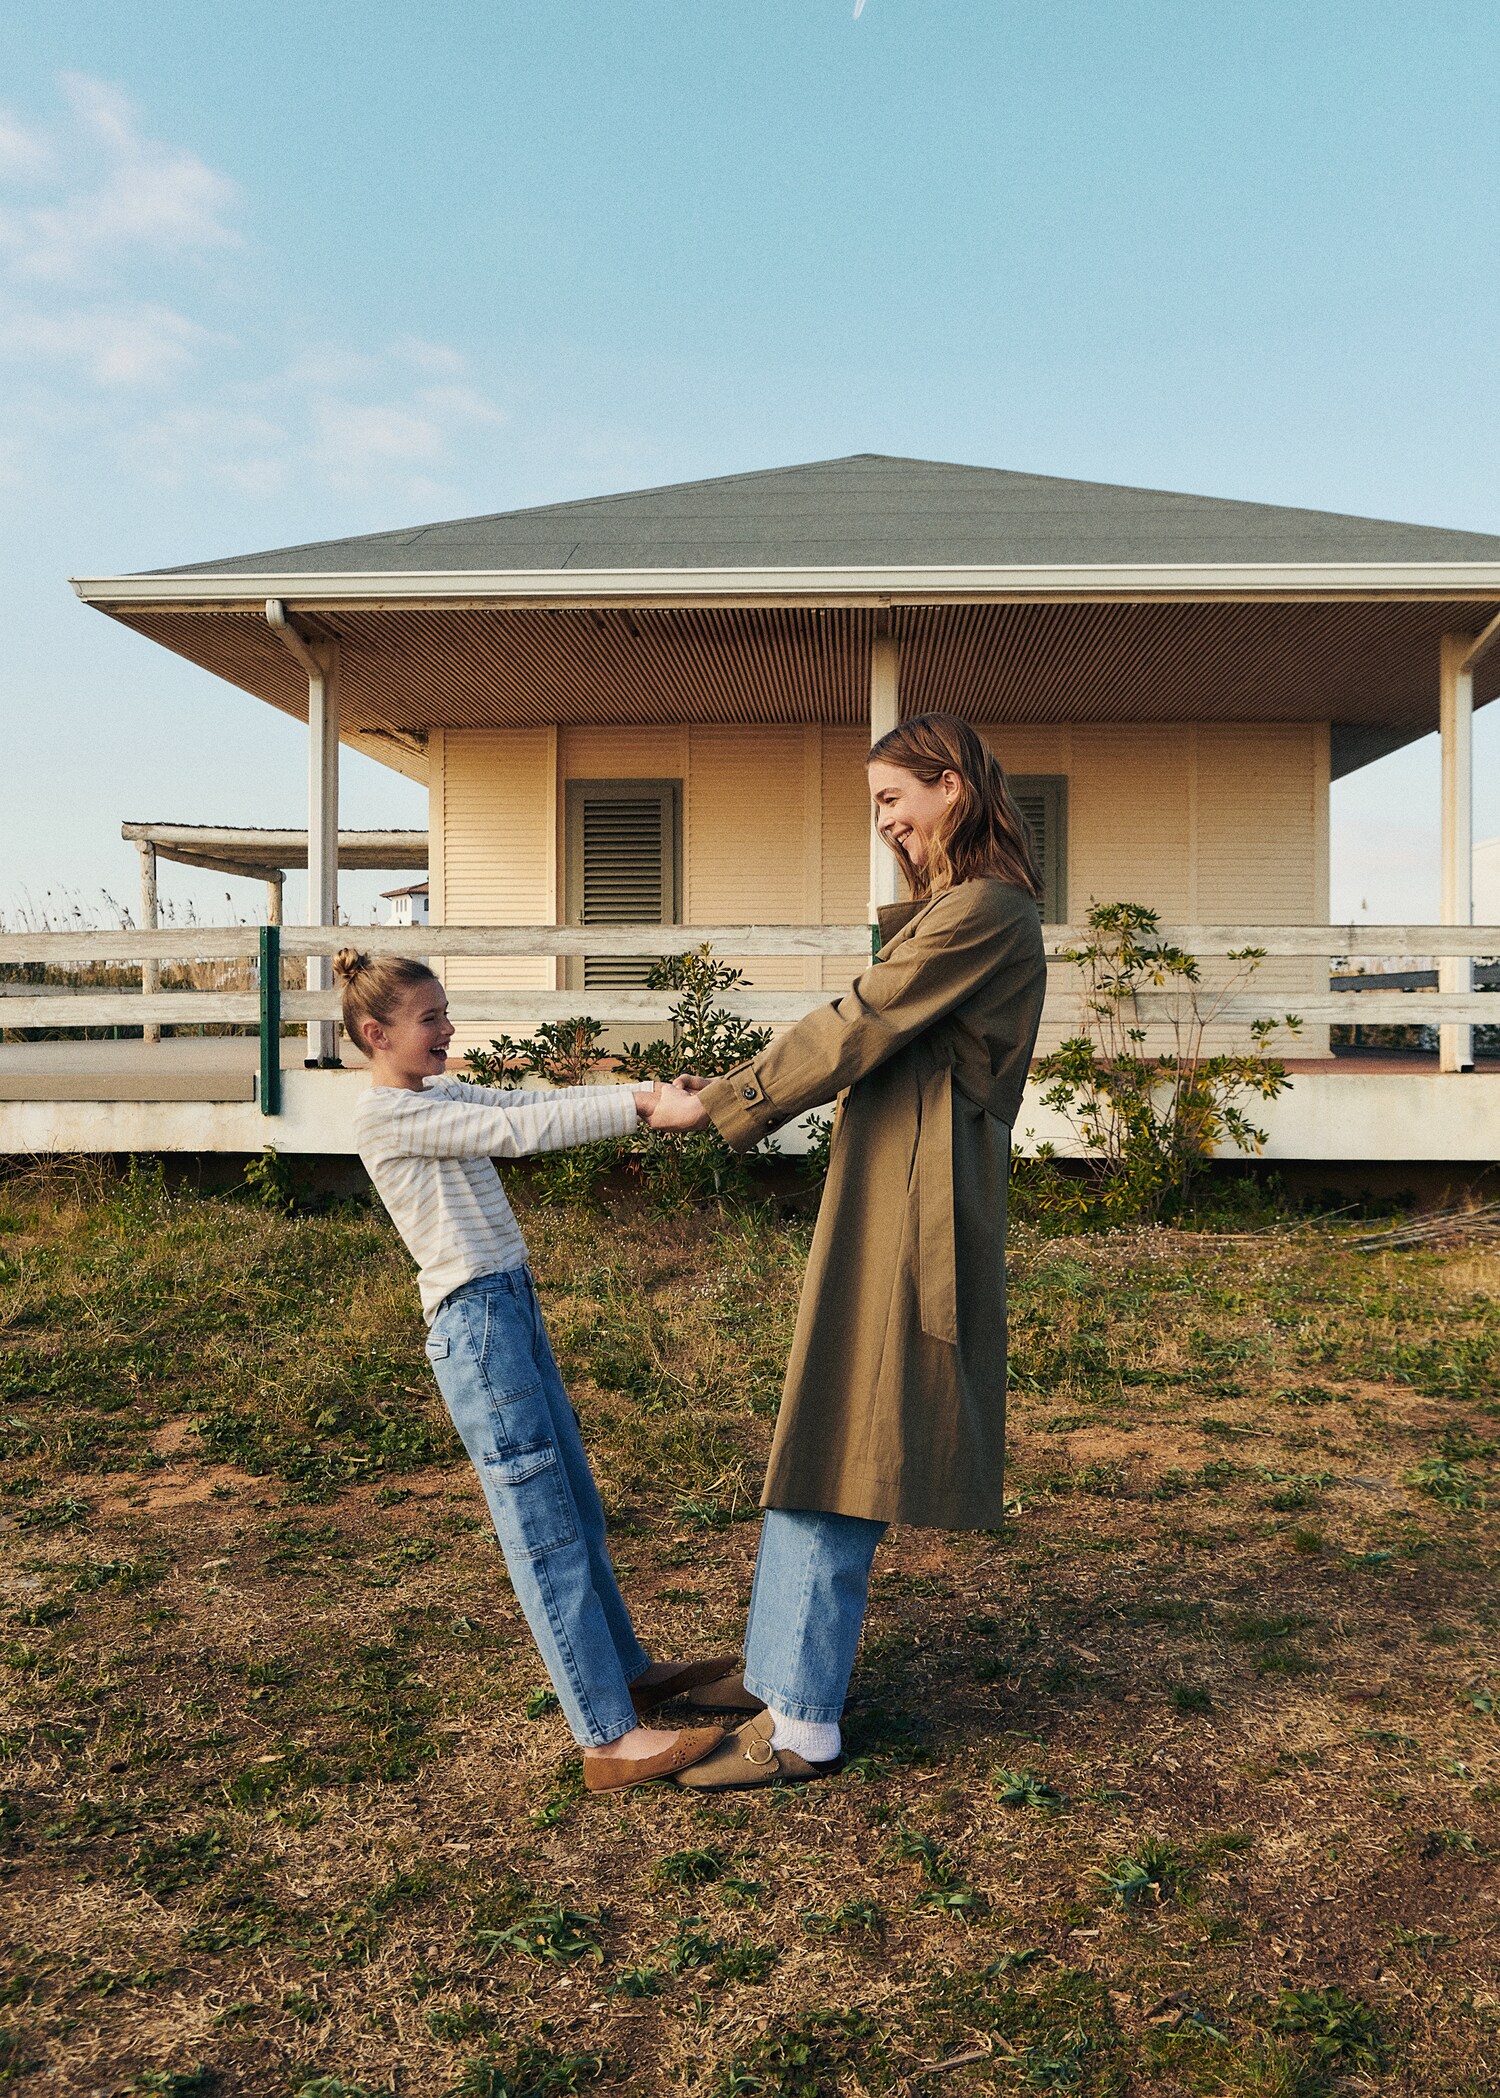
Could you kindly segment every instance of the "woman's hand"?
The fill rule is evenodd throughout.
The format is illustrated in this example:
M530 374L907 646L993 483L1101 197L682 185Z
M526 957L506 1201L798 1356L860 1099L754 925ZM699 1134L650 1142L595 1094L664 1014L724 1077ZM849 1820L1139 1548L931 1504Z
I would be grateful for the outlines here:
M701 1092L712 1082L710 1078L690 1073L681 1073L671 1083L675 1089L694 1094Z
M664 1088L654 1099L647 1119L652 1130L688 1133L705 1130L711 1125L706 1111L694 1093L673 1085Z

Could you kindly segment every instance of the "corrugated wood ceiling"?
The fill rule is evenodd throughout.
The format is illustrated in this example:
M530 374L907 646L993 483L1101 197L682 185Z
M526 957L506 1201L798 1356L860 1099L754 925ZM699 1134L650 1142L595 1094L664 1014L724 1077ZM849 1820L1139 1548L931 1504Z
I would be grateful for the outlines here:
M902 647L902 711L943 707L980 721L1329 721L1415 735L1436 727L1439 636L1480 628L1496 604L1342 600L1286 603L1027 603L896 608L888 615ZM441 727L693 722L862 724L867 718L869 648L879 614L858 608L543 609L539 608L358 608L296 614L311 636L339 642L344 731L410 735ZM307 716L305 676L254 607L117 611L131 628L301 720ZM1475 697L1483 703L1500 691L1500 649L1482 664Z

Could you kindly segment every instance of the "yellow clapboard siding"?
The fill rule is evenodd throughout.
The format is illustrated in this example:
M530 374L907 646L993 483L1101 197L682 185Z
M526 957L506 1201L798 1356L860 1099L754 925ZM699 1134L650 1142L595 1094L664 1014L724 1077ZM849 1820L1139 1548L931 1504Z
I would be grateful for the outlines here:
M822 756L823 800L822 880L823 922L834 924L858 924L868 920L871 814L864 764L870 741L865 731L830 728L824 730ZM845 989L865 957L859 956L848 962L836 957L825 958L822 968L822 986L836 993Z
M694 727L690 734L690 758L685 813L685 866L688 921L703 924L742 921L804 923L810 918L805 843L805 754L801 731L778 728ZM803 988L806 974L800 960L723 958L744 971L746 983L760 989Z
M688 760L688 731L680 726L654 727L595 727L567 728L559 731L559 770L562 780L640 778L685 780Z
M442 838L442 892L445 923L548 924L556 918L555 766L556 732L550 728L512 731L445 731L441 750ZM544 958L453 959L444 966L444 979L453 994L527 987L550 988L555 980L553 964ZM493 1032L480 1027L459 1032L455 1054Z

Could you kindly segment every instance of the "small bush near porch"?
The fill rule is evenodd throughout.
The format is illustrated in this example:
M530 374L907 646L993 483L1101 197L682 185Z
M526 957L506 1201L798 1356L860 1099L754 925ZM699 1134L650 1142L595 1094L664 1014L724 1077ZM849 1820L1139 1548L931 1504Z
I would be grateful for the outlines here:
M1500 2077L1493 1896L1500 1818L1494 1485L1500 1428L1500 1255L1482 1250L1371 1255L1340 1246L1337 1229L1238 1242L1157 1231L1014 1244L1011 1520L1003 1536L898 1532L880 1555L843 1776L819 1787L701 1804L677 1790L588 1798L426 1372L408 1262L378 1212L355 1204L313 1216L62 1168L0 1184L3 1408L5 1958L0 2080L19 2090L282 2094L763 2093L1070 2092L1483 2093ZM801 1220L530 1205L525 1215L551 1320L614 1517L623 1577L649 1643L663 1654L731 1648L744 1622L758 1486L809 1233Z

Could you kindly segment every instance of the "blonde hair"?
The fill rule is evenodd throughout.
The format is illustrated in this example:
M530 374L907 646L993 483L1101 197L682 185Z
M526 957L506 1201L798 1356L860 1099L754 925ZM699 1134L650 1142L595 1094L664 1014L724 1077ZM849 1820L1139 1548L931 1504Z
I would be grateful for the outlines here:
M931 785L950 769L960 780L958 795L929 840L926 866L917 866L899 845L891 844L913 898L925 899L973 877L992 876L1041 899L1044 884L1027 823L1011 794L1001 765L972 727L955 717L933 712L909 718L875 742L866 763L880 760L894 765Z
M368 1047L360 1030L360 1023L367 1018L388 1026L406 993L420 984L438 980L430 967L417 959L387 955L374 957L351 946L338 951L333 958L333 972L342 989L342 1025L354 1044L368 1054Z

